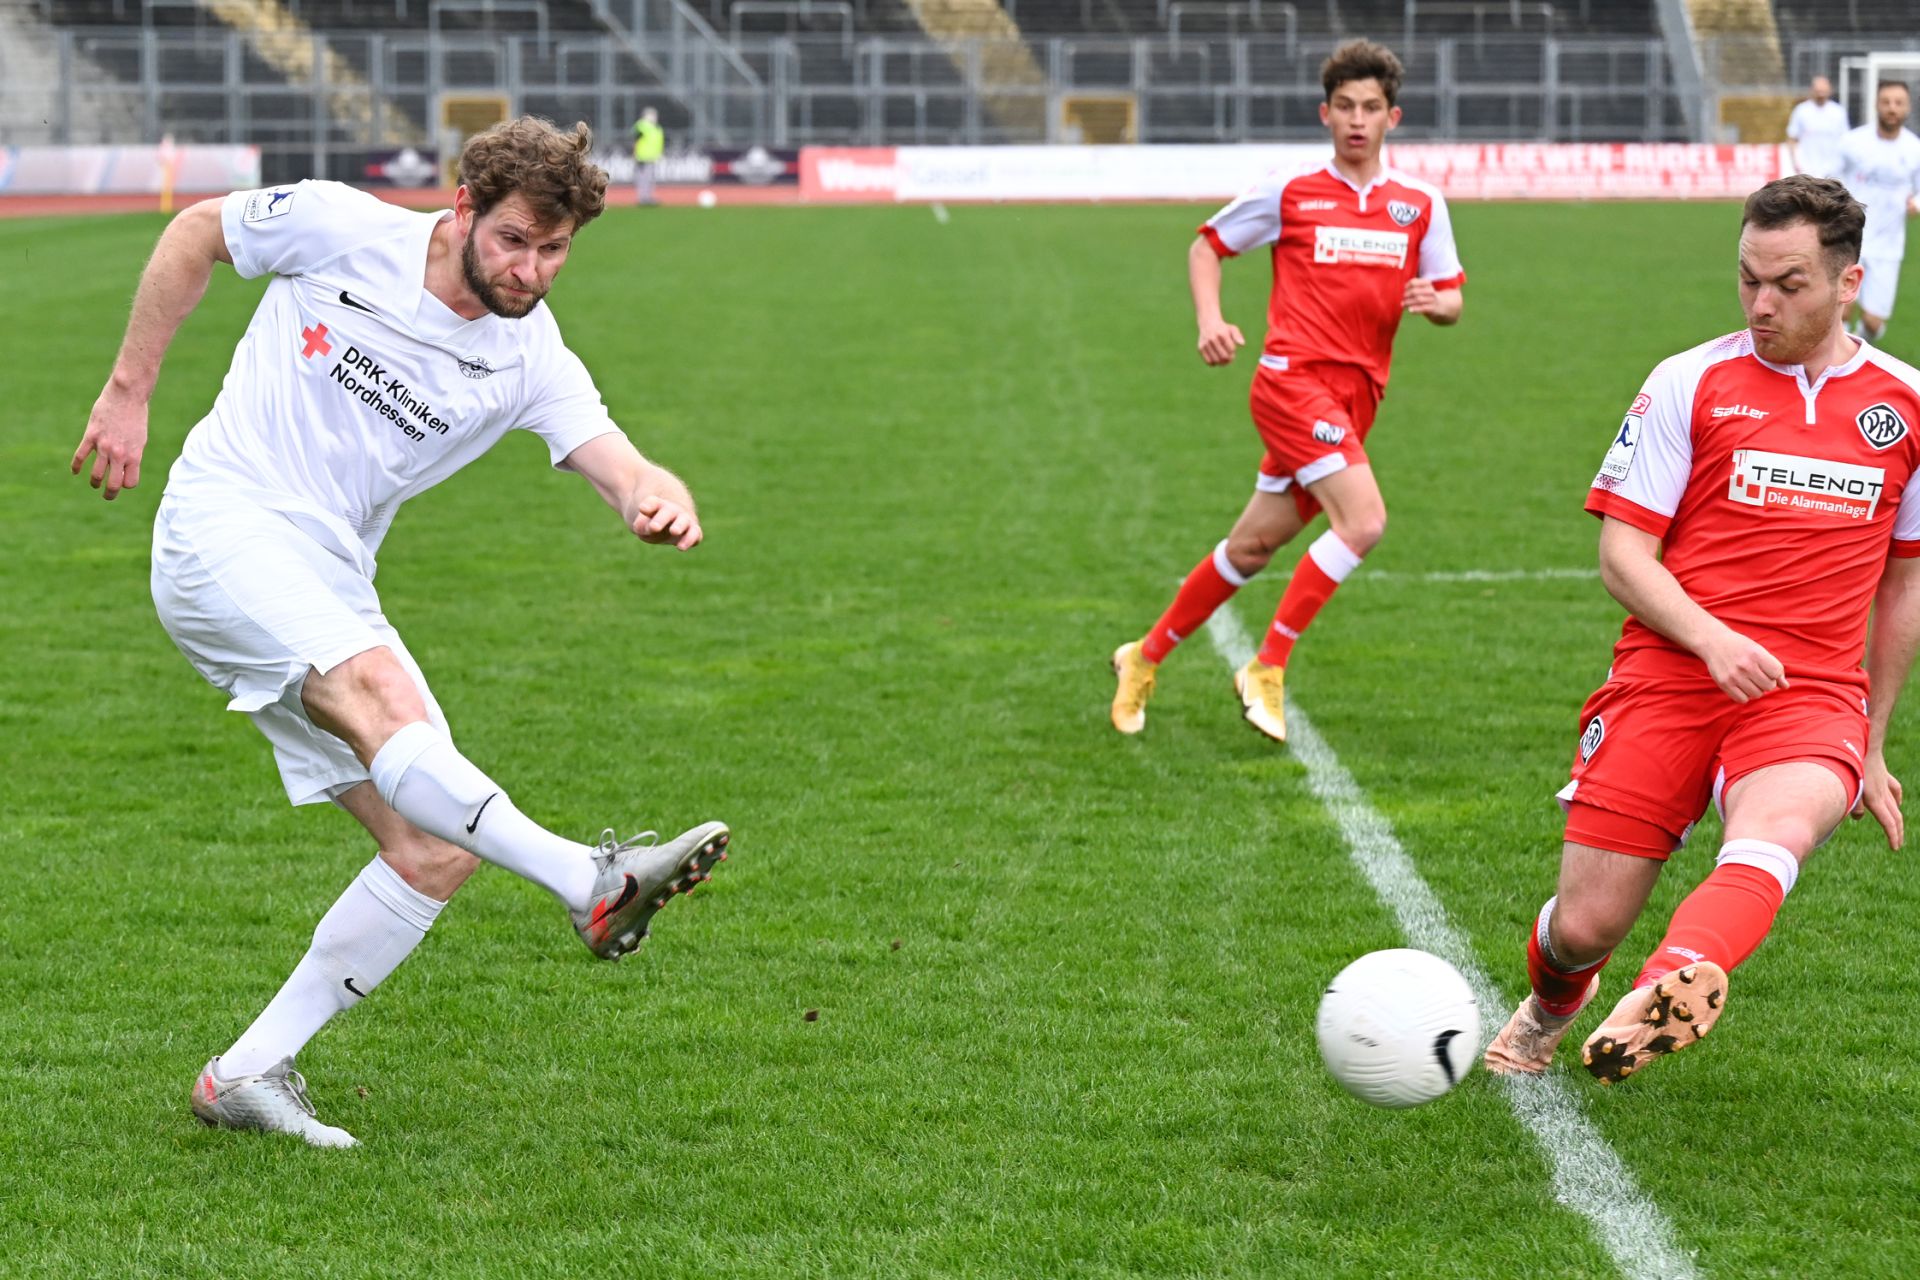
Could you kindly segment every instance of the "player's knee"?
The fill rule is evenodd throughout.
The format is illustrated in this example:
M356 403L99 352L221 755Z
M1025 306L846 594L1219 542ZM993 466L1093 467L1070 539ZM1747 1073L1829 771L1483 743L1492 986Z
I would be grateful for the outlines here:
M481 859L449 843L410 828L406 833L384 841L381 856L410 887L430 898L445 902L477 870Z
M1372 551L1383 538L1388 518L1383 507L1343 521L1333 530L1355 555L1363 557Z
M1244 577L1250 577L1262 571L1269 563L1281 543L1276 536L1256 531L1234 533L1228 537L1225 557L1237 573Z
M1556 957L1565 964L1578 967L1592 963L1608 954L1623 941L1632 924L1632 919L1614 920L1612 913L1577 904L1569 905L1564 899L1557 903L1551 921L1552 949Z
M424 701L412 676L387 649L378 649L362 655L340 668L347 680L349 700L369 717L371 726L386 736L407 724L427 718Z

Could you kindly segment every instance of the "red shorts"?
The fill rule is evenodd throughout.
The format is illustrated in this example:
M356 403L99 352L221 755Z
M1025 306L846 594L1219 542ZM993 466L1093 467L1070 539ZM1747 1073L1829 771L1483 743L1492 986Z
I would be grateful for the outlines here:
M1868 718L1862 690L1852 685L1795 677L1790 685L1744 704L1734 703L1708 677L1678 679L1611 679L1590 697L1581 713L1582 732L1568 784L1559 797L1568 807L1567 841L1615 851L1663 859L1681 844L1692 823L1733 784L1758 769L1788 762L1810 762L1831 769L1852 797L1860 793Z
M1365 370L1354 365L1317 361L1281 371L1263 363L1256 369L1250 396L1253 421L1266 448L1257 479L1259 491L1280 493L1292 489L1302 520L1311 520L1321 507L1306 490L1306 486L1349 466L1369 463L1363 443L1374 422L1382 392Z

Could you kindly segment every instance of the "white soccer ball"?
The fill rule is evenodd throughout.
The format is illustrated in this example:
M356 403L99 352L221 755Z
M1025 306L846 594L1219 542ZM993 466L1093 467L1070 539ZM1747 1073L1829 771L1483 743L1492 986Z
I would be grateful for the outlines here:
M1424 951L1403 948L1373 952L1352 962L1333 979L1319 1005L1316 1029L1319 1047L1327 1068L1340 1085L1360 1100L1380 1107L1405 1108L1424 1104L1448 1092L1469 1070L1479 1048L1480 1022L1476 1001L1466 980L1448 962Z
M711 189L700 191L697 196L697 204L703 208L713 208L717 203L717 196Z

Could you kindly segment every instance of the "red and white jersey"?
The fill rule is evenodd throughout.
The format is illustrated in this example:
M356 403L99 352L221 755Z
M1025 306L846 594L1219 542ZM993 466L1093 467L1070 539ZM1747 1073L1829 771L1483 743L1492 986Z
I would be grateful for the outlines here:
M1920 371L1862 343L1854 356L1808 383L1803 367L1771 364L1755 353L1750 333L1742 330L1668 359L1657 367L1633 402L1588 495L1587 511L1616 518L1663 539L1662 560L1691 599L1717 619L1763 645L1794 675L1865 684L1861 668L1870 606L1889 556L1920 557L1920 498L1903 500L1920 460ZM1700 660L1630 616L1616 651L1616 671L1699 675Z
M1435 187L1387 167L1363 189L1355 186L1329 163L1275 170L1208 220L1199 230L1220 257L1234 256L1271 243L1274 277L1263 363L1275 368L1320 361L1358 365L1382 388L1388 380L1392 343L1403 314L1402 297L1408 280L1428 279L1438 288L1458 288L1464 281L1445 200Z

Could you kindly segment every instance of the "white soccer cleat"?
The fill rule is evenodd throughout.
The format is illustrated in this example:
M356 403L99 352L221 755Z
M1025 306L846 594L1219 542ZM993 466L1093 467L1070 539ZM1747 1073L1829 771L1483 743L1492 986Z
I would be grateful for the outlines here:
M349 1148L360 1144L345 1130L318 1122L302 1076L292 1068L292 1058L284 1059L262 1073L225 1079L218 1074L219 1059L216 1055L203 1069L192 1090L191 1105L194 1114L204 1123L212 1127L296 1134L314 1147Z
M615 961L634 950L648 934L648 921L677 893L691 893L697 885L711 878L712 867L725 859L731 832L723 822L709 822L686 832L667 844L657 844L657 833L646 831L621 843L608 829L595 856L599 871L587 910L572 915L576 931L596 956Z

